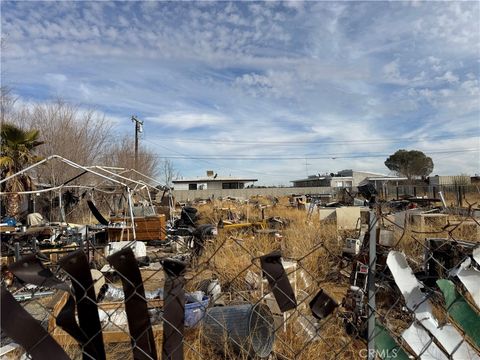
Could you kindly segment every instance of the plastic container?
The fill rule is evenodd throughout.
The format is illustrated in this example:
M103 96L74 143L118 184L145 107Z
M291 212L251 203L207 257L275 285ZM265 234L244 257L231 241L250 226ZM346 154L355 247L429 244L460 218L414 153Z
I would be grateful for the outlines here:
M185 318L184 323L186 327L194 327L204 318L209 302L209 297L204 295L202 301L198 302L186 303L185 306Z
M204 328L203 333L207 341L216 346L219 351L225 351L225 342L227 341L237 353L253 357L257 356L261 358L267 357L272 351L275 338L274 325L274 319L270 310L265 304L243 304L227 306L214 307L207 310L203 323Z

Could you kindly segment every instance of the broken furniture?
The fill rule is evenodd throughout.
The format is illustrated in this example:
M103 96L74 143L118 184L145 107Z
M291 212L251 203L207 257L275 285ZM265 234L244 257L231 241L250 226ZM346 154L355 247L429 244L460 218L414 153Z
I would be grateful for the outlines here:
M161 214L144 217L134 217L136 240L142 241L161 240L165 240L166 232L165 219L165 215ZM107 229L109 241L129 241L133 240L132 222L130 218L123 218L115 217L110 219L110 224Z

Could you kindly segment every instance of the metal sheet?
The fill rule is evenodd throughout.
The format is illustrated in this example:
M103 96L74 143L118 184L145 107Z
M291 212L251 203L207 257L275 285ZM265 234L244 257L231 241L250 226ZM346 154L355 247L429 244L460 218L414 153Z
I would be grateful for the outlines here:
M81 339L79 334L83 334L85 342L81 342L83 349L83 359L88 360L94 358L98 360L103 360L106 358L100 321L99 318L93 281L86 255L82 250L78 250L61 258L59 264L64 271L68 274L72 282L72 286L74 290L75 300L70 296L65 306L61 311L56 320L57 324L63 324L68 326L63 328L66 332L72 331L78 334L77 340ZM75 301L78 315L78 327L75 320Z
M480 264L480 246L479 246L474 249L473 248L472 254L473 258L479 266Z
M184 274L185 276L186 263L176 260L167 258L162 262L166 277L164 285L164 302L163 329L162 360L184 360L183 344L184 332L185 310L185 292L184 288L185 284Z
M461 360L466 359L480 359L471 346L466 343L463 337L452 325L448 323L441 327L432 312L432 304L423 291L424 287L417 279L409 266L403 253L391 251L387 258L387 264L393 276L395 281L406 301L407 307L414 312L419 326L422 326L440 342L443 347L452 358Z
M423 329L420 325L414 323L407 329L406 329L402 335L403 339L405 340L415 353L418 356L423 360L447 360L448 358L433 341L428 332Z
M476 305L480 310L480 271L475 270L472 266L472 260L468 257L459 267L452 272L452 276L457 276L471 295Z
M270 286L279 307L282 312L284 312L293 309L297 306L296 298L289 280L281 261L281 251L275 251L260 257L261 266Z
M115 269L119 274L121 278L125 300L125 310L128 322L128 327L130 332L132 349L134 358L138 360L156 360L157 356L154 338L148 311L147 302L145 298L145 293L141 275L133 252L131 248L127 247L109 256L107 260Z

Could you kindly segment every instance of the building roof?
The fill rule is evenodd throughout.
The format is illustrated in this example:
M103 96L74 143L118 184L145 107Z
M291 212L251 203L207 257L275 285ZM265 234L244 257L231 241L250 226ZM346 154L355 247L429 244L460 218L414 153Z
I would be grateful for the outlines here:
M302 179L294 180L293 180L289 182L293 182L310 181L323 180L327 178L325 176L315 177L310 176L310 177Z
M361 170L356 170L353 172L361 173L365 173L370 174L374 176L381 177L385 177L390 178L391 176L381 173L374 172Z
M341 179L346 180L350 180L354 178L351 176L336 176L332 177L328 176L322 176L318 177L311 177L297 180L293 180L289 182L294 182L313 181L322 180L326 179L331 180Z
M369 177L365 178L368 179L370 181L383 181L394 180L399 181L404 180L408 180L408 178L406 177L387 176L378 176L376 177Z
M216 178L212 177L204 177L190 178L173 180L174 185L176 183L199 183L220 182L255 182L259 180L257 179L248 178L236 177L219 177L217 176Z

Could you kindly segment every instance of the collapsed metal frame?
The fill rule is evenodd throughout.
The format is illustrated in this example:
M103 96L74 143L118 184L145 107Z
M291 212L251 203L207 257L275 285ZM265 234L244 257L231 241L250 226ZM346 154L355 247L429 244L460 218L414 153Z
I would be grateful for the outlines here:
M102 166L83 166L63 157L59 155L51 155L29 166L12 175L0 180L0 185L31 170L32 170L53 160L57 160L75 169L83 170L83 173L80 174L60 185L45 189L31 191L13 192L0 192L0 196L10 194L18 194L22 195L27 194L31 194L61 190L64 188L93 188L96 186L66 185L71 181L87 173L90 173L103 179L103 182L97 185L97 186L105 182L109 181L124 188L127 193L127 198L133 238L133 241L136 241L136 236L135 223L133 211L133 203L132 194L137 191L148 188L159 189L145 182L132 179L110 171L115 169L127 171L134 169L117 168ZM151 207L155 212L150 193L147 191ZM137 173L146 178L150 178L149 177L134 170ZM136 184L135 187L131 187L128 182ZM97 171L100 170L108 174Z

